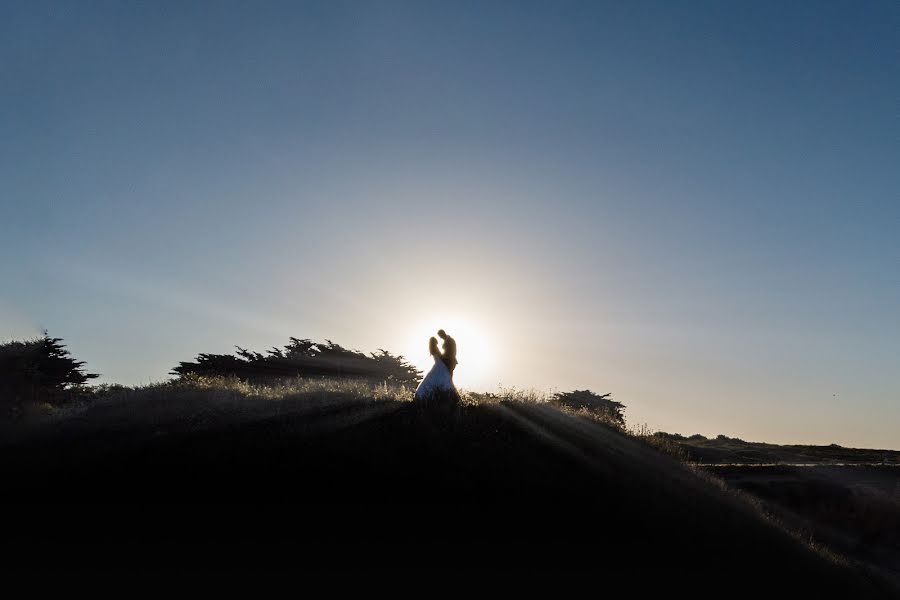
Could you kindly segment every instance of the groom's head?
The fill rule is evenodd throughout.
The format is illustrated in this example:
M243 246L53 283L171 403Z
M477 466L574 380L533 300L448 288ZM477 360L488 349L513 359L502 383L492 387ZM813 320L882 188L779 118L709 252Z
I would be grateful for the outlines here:
M437 333L439 337L444 338L446 338L446 333L443 329L439 329Z

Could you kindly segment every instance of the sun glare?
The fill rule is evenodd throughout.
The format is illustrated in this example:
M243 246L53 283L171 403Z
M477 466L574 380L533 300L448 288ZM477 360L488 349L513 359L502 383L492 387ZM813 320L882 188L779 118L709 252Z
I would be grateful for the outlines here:
M450 318L436 317L421 320L414 329L406 346L405 357L425 374L430 370L434 362L428 351L428 341L431 336L437 336L437 331L442 328L457 341L457 356L459 363L454 374L454 381L458 387L476 391L493 389L496 385L494 378L494 348L487 330L474 320L467 318Z

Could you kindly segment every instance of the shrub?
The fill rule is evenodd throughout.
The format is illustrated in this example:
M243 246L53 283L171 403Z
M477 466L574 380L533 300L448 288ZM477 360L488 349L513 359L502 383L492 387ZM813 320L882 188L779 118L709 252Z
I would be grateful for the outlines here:
M716 441L725 442L730 442L739 443L743 444L747 442L739 438L735 437L730 437L723 434L718 434L715 439Z
M624 412L625 405L610 399L611 393L599 395L589 390L576 390L574 391L554 394L552 401L562 407L578 411L586 411L602 419L621 426L625 425Z

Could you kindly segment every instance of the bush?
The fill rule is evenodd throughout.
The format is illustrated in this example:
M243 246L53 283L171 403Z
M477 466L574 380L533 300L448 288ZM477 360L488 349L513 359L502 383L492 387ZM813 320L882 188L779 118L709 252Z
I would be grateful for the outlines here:
M14 414L20 412L24 404L31 402L64 403L86 394L83 385L99 375L85 372L83 368L84 362L75 360L65 348L60 338L51 338L45 332L43 337L25 341L13 341L0 345L0 398L7 412Z
M409 386L416 386L421 378L421 372L407 362L403 356L395 356L383 349L369 355L356 351L347 349L328 340L324 343L291 337L284 349L274 348L264 354L237 347L237 356L200 353L194 362L182 362L171 371L176 375L215 376L234 377L250 383L269 383L284 378L309 377L319 377L359 379Z
M625 425L624 412L625 405L610 399L611 394L598 395L589 390L576 390L571 392L559 393L554 394L552 401L560 406L577 411L586 411L602 419L621 426Z

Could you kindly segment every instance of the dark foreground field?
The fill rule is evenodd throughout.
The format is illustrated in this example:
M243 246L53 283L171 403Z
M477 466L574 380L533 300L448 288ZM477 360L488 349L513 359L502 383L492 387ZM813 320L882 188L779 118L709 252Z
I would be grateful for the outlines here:
M703 467L737 489L742 490L764 501L769 510L778 514L780 520L793 530L812 537L843 555L875 567L895 581L900 582L900 465L742 465L734 464Z
M782 523L805 538L811 538L844 556L871 566L896 582L900 582L900 451L848 448L837 445L783 445L746 441L721 435L713 439L697 435L686 437L675 434L656 433L653 438L678 446L680 454L688 461L728 483L730 487L743 491L762 501L770 514L775 514Z
M435 569L459 573L477 569L495 575L512 568L533 576L567 568L647 590L676 590L722 582L746 593L832 597L893 597L896 589L876 573L807 546L766 518L740 494L620 432L543 404L512 399L464 406L420 405L408 401L408 392L348 385L263 391L234 387L182 385L116 393L90 408L47 419L35 426L6 429L0 464L7 527L2 540L8 567L178 570L270 568L303 569L398 569L414 575Z

